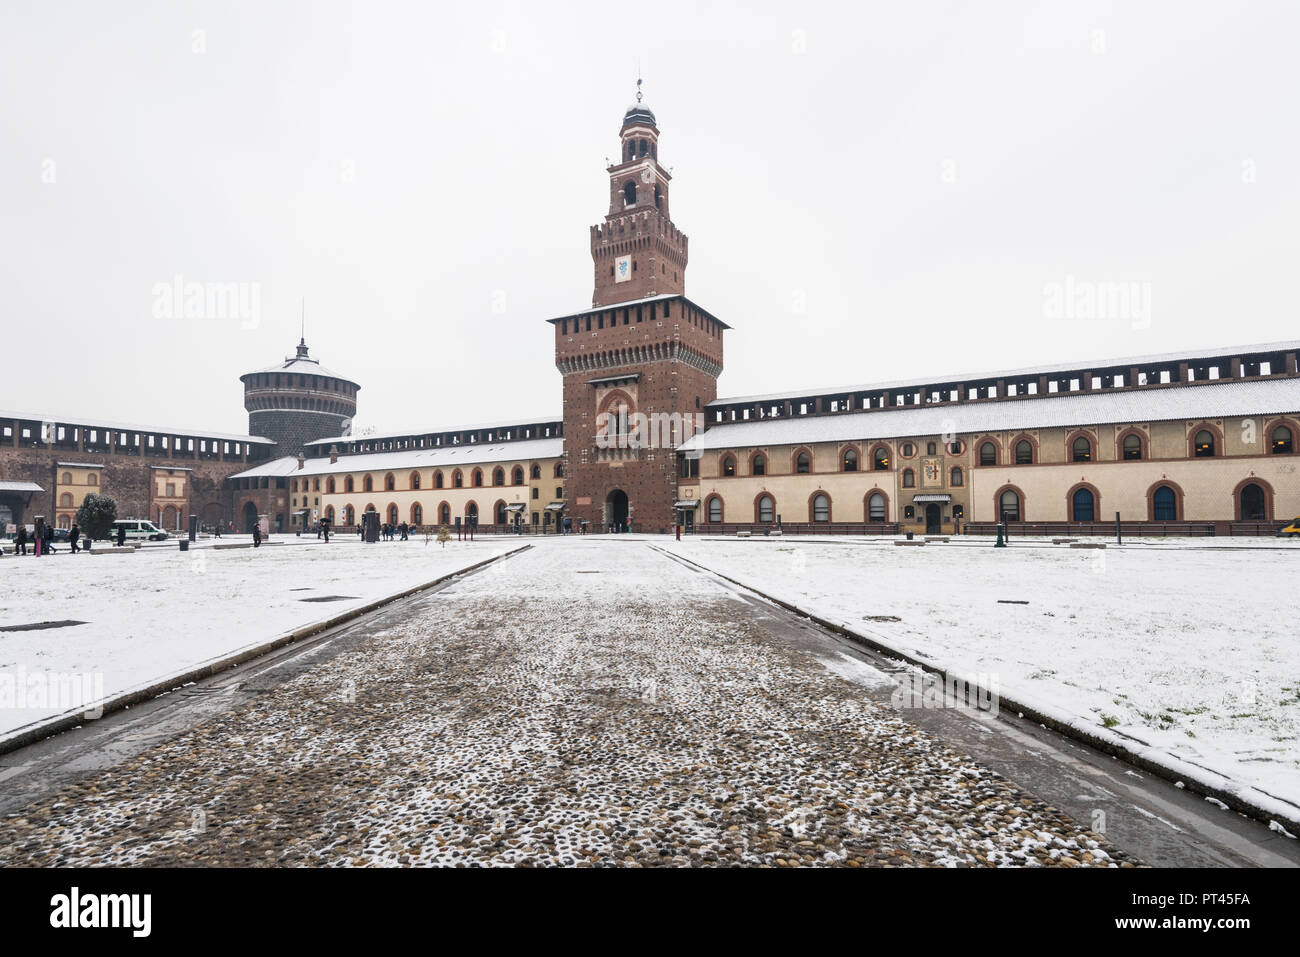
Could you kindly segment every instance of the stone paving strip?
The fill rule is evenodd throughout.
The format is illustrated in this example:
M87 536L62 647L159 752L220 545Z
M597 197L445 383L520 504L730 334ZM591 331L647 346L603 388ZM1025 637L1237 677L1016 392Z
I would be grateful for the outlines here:
M899 713L865 698L861 688L765 632L759 616L716 584L635 542L537 548L456 583L419 614L269 690L243 710L226 713L0 821L0 865L204 865L841 866L992 865L1133 866L1136 862L1050 807L913 726Z

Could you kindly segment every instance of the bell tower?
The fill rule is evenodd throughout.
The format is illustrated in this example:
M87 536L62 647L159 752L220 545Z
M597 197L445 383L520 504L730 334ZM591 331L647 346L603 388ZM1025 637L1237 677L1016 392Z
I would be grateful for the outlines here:
M601 306L666 294L683 294L688 254L688 239L671 222L669 211L670 173L660 164L658 150L659 132L653 111L642 102L641 79L637 80L636 102L626 111L620 131L620 161L608 167L611 203L603 224L591 227L591 251L595 270L592 306Z
M717 396L717 379L723 368L723 333L730 327L683 295L688 240L669 219L670 175L658 161L659 132L654 114L643 102L639 88L636 103L626 111L620 129L620 162L609 166L610 203L604 224L591 227L591 249L595 273L591 309L549 320L555 331L555 363L563 378L563 486L551 506L560 507L576 529L586 521L593 531L616 528L667 532L676 520L677 446L704 427L706 407Z

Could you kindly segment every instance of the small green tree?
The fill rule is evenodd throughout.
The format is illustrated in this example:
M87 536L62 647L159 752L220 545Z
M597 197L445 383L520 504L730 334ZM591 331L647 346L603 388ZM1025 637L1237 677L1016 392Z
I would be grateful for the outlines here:
M76 520L82 534L96 540L107 538L116 518L116 504L114 499L89 492L77 512Z
M451 534L447 525L444 524L440 526L437 537L437 541L444 547L447 542L451 539Z

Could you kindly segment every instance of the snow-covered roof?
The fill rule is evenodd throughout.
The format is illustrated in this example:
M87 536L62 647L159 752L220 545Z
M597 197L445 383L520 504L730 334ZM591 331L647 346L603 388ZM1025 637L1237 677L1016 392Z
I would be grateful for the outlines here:
M102 469L107 467L102 463L74 462L60 461L55 464L59 467Z
M455 468L495 462L559 458L563 451L563 438L551 438L505 442L483 443L347 455L340 455L334 464L325 457L306 459L303 469L298 469L296 456L282 457L230 476L230 478L249 478L322 475L366 471L390 471L435 468Z
M594 313L612 309L640 306L673 299L681 299L700 312L727 329L731 327L698 304L679 293L671 293L645 297L634 300L614 302L592 306L577 312L546 320L555 323L567 319L590 315Z
M1162 421L1245 415L1263 415L1300 412L1300 378L1283 378L1143 388L1121 391L1040 396L1026 399L945 404L822 415L756 419L716 424L682 444L683 451L937 435L948 433L964 434L1098 424Z
M339 436L314 440L304 444L308 446L328 445L333 443L366 442L398 438L411 438L429 435L486 430L516 429L526 426L534 426L540 424L558 424L562 422L562 416L557 414L546 416L508 419L476 424L459 424L419 430L408 430L360 435Z
M0 480L0 492L19 492L23 493L32 492L42 492L45 490L36 483L19 481L4 481Z
M715 406L758 403L780 399L911 388L918 389L928 385L970 382L998 379L1013 379L1071 372L1134 366L1156 365L1176 361L1195 361L1204 359L1296 351L1300 349L1300 339L1264 344L1228 346L1216 348L1129 357L1072 361L1068 363L998 371L983 371L834 387L818 386L805 389L790 389L766 394L718 398L708 405Z
M170 435L246 443L275 444L273 440L262 437L189 428L178 428L125 423L93 418L49 415L43 413L0 410L0 420L23 420L37 422L45 422L111 431L132 432L160 435Z
M306 357L288 357L282 363L255 370L244 375L287 372L293 373L326 376L357 384L346 376L334 372L320 365L319 361Z

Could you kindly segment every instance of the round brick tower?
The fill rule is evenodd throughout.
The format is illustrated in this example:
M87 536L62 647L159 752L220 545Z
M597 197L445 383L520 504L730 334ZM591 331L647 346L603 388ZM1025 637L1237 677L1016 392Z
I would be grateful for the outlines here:
M282 363L241 376L245 392L245 407L249 414L249 434L275 440L278 455L294 455L301 451L306 443L314 440L349 434L356 407L357 383L322 367L318 361L309 357L307 344L303 338L298 344L295 356L286 358Z

